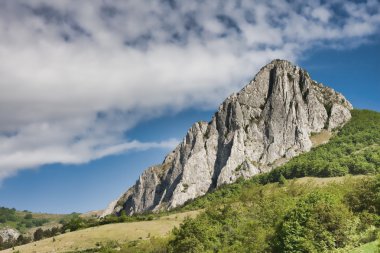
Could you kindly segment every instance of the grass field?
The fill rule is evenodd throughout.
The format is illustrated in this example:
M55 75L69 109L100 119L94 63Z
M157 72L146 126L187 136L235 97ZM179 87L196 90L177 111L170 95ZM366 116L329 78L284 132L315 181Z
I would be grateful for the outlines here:
M380 252L379 250L378 252L378 245L379 241L375 241L375 242L368 243L361 246L349 252L350 253L376 253Z
M349 175L349 176L339 177L318 178L312 177L305 177L301 178L293 179L296 183L301 184L309 184L315 186L324 186L330 183L342 183L343 181L348 179L351 178L359 179L365 177L369 177L365 175L353 175L355 176Z
M127 223L110 224L81 230L60 235L53 238L50 238L16 247L14 250L10 249L2 251L2 253L19 251L21 253L37 253L58 252L62 252L94 248L96 243L102 242L104 243L113 240L122 243L142 239L146 239L152 236L164 236L176 226L177 226L187 217L195 217L200 211L191 211L189 212L180 213L164 216L156 220Z

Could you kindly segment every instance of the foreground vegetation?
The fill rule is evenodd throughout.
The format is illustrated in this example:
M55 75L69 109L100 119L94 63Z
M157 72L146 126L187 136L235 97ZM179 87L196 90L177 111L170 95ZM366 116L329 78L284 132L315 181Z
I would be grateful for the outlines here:
M273 184L264 186L246 182L245 191L230 197L221 205L210 206L206 211L194 220L186 220L180 228L173 231L174 239L168 240L168 252L326 252L341 248L353 248L361 244L376 240L380 224L380 176L356 180L348 179L341 183L333 183L323 187L317 187L310 184L299 185L292 183L287 185Z

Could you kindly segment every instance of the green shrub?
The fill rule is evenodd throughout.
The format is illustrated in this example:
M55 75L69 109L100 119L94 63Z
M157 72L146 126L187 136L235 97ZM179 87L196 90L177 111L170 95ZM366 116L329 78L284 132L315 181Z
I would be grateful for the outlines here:
M347 204L351 209L352 211L357 212L361 212L366 211L375 214L380 215L380 175L375 176L377 177L371 178L367 178L357 182L352 188L352 190L345 196L345 200Z
M276 252L326 252L338 248L343 248L352 242L351 237L356 232L357 220L345 205L334 199L331 195L315 192L308 195L297 203L296 207L288 212L285 216L283 221L278 231L277 239Z

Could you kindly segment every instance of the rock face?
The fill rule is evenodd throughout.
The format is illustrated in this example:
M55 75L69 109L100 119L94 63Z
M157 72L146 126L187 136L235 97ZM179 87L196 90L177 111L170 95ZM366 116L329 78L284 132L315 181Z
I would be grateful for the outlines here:
M99 218L103 218L108 215L112 214L118 201L119 200L115 200L110 203L109 204L106 208L107 209L102 210L99 216Z
M20 235L20 234L17 230L10 228L0 229L0 237L4 243L5 242L10 241L17 240L17 239Z
M341 94L312 80L306 71L283 60L275 60L262 68L252 81L239 92L230 96L222 103L210 122L197 122L189 130L182 142L170 153L166 157L161 165L153 166L144 171L137 181L117 202L114 206L113 213L120 213L123 209L129 215L146 211L154 211L173 208L183 204L187 201L203 195L212 189L224 184L232 183L240 177L249 178L256 174L268 171L300 153L309 151L312 145L310 138L311 133L317 133L324 129L330 131L343 125L351 118L350 111L353 107Z

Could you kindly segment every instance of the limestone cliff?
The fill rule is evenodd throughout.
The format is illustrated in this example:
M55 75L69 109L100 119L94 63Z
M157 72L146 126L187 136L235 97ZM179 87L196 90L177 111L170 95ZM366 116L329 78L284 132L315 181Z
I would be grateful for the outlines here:
M300 153L309 151L312 145L310 138L311 133L317 133L324 129L329 131L340 127L350 119L352 106L341 94L312 80L306 71L283 60L275 60L262 68L252 81L239 92L228 97L221 105L210 122L197 122L189 130L182 142L170 153L166 157L161 165L153 166L144 171L135 184L113 206L113 212L118 213L123 209L129 214L173 208L183 204L188 200L201 196L220 185L232 183L240 177L249 178L256 174L268 171Z

